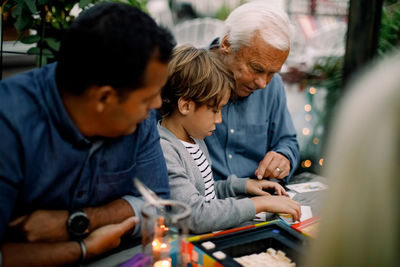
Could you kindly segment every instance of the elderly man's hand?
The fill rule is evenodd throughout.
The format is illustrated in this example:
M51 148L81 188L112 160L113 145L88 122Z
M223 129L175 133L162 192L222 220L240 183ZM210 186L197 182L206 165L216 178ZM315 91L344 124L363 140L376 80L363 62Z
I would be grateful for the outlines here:
M131 217L126 219L120 223L116 224L110 224L99 228L94 231L86 238L84 240L85 245L87 250L87 254L86 258L92 258L92 257L103 253L116 247L120 244L120 240L123 235L131 231L138 222L139 221L137 217Z
M259 179L262 179L263 177L270 178L284 179L290 172L290 161L286 157L281 154L274 151L268 151L263 160L260 162L258 167L255 172L255 176Z
M27 241L32 242L37 242L42 241L46 242L65 241L69 240L69 236L66 224L69 214L67 210L37 210L30 214L16 218L16 219L9 223L9 227L13 228L18 231L21 231L24 235Z

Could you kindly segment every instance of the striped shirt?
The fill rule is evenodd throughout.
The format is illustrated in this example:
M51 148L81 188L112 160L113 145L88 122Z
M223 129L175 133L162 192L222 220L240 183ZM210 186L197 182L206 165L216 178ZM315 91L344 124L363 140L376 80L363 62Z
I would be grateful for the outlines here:
M180 140L187 150L192 156L201 173L204 180L205 190L205 198L207 202L211 200L212 199L216 199L216 197L214 187L214 181L212 171L208 161L203 153L200 148L198 144L193 144Z

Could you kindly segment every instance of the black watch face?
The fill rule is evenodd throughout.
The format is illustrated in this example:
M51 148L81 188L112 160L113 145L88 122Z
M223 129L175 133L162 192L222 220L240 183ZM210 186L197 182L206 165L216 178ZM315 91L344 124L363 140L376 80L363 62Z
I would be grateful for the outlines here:
M82 235L84 235L89 227L89 220L87 216L83 213L75 213L71 215L69 225L69 230L71 234L79 236Z

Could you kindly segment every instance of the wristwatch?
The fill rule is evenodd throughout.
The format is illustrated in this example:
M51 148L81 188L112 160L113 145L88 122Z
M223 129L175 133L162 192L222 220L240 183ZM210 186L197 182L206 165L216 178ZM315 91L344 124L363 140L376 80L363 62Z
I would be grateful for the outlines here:
M75 211L71 211L69 217L67 221L67 228L72 238L77 239L81 239L86 236L89 230L90 221L86 213L82 210L73 210Z

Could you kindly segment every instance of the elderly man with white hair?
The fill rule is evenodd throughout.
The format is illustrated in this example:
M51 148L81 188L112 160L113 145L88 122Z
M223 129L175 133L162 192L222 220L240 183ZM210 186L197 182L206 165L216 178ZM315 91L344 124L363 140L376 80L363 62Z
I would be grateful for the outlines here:
M223 179L231 174L235 174L239 177L276 178L288 182L299 162L299 148L293 123L287 108L285 91L281 78L278 74L289 53L290 47L290 22L284 11L271 7L267 1L255 1L240 6L233 11L226 20L226 33L212 43L210 49L218 53L223 61L233 73L236 85L229 102L222 111L222 123L218 125L213 135L206 138L206 142L210 152L213 164L214 176L216 180Z

